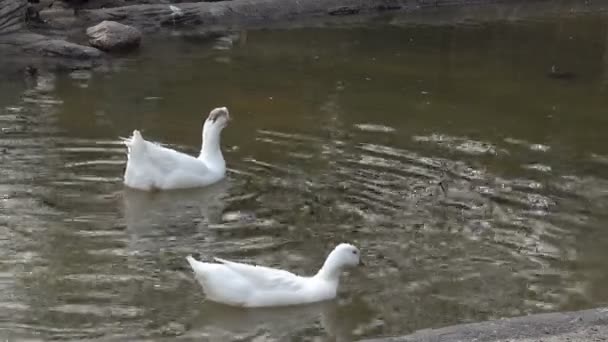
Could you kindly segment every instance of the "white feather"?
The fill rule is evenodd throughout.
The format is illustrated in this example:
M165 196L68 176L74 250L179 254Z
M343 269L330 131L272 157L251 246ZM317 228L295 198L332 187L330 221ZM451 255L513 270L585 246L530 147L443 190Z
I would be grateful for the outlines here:
M255 265L251 265L215 258L216 263L206 263L195 260L191 255L187 259L206 295L209 300L235 306L248 307L261 307L303 304L333 299L336 295L340 274L344 267L357 265L360 261L357 248L348 244L339 244L330 254L324 264L317 274L311 277L298 276L288 271Z
M224 178L226 167L220 148L220 133L227 123L229 116L226 107L214 109L205 123L203 130L203 142L200 155L196 157L145 140L139 131L135 130L130 138L123 140L128 148L128 159L124 176L124 184L129 187L145 191L177 189L203 187L215 183ZM216 116L211 120L212 115Z

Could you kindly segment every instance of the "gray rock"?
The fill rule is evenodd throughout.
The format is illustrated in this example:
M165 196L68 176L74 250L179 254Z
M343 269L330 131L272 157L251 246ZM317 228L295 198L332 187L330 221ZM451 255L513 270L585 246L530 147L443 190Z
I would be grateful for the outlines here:
M362 340L358 342L461 342L466 341L491 342L575 342L605 341L608 334L608 308L602 307L601 308L572 312L547 313L475 323L465 324L433 329L425 329L406 336Z
M2 60L2 53L11 53L15 54L24 53L41 57L47 57L62 58L78 60L86 60L99 58L103 56L103 52L90 46L86 46L73 43L67 41L25 31L21 31L12 34L0 35L0 60Z
M130 49L139 46L141 39L141 33L137 28L112 21L103 21L97 25L90 27L86 30L90 45L105 51L120 50Z
M0 35L0 48L1 52L26 52L44 57L53 57L79 59L87 59L98 58L102 56L103 52L92 47L81 45L58 39L56 39L38 34L23 31L5 35Z

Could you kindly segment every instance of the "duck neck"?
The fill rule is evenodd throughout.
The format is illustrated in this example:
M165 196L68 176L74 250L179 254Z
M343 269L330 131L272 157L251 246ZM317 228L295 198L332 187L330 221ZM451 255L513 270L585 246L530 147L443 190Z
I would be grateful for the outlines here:
M340 277L342 270L342 268L338 262L336 255L332 252L327 258L322 267L317 273L315 277L334 283L337 287Z
M213 127L205 125L202 135L202 145L200 154L198 158L205 162L205 163L210 169L217 170L225 170L225 161L222 154L220 144L220 129Z

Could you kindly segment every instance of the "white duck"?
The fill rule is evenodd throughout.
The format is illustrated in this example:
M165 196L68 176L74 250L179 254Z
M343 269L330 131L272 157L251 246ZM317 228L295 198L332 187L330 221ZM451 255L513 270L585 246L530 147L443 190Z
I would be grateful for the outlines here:
M227 125L230 118L229 113L226 107L220 107L212 110L204 123L202 134L202 147L199 156L195 157L164 147L152 142L146 141L138 130L134 130L132 136L124 141L128 149L128 159L124 175L124 184L129 187L147 191L191 188L207 186L220 180L225 176L226 165L220 147L220 138L221 132Z
M353 245L342 243L331 252L320 270L313 277L302 277L284 270L233 262L221 259L215 258L218 263L206 263L195 260L191 255L187 259L204 291L209 300L235 306L246 307L260 307L293 305L317 302L332 299L336 297L340 276L344 268L348 266L362 265L359 250Z

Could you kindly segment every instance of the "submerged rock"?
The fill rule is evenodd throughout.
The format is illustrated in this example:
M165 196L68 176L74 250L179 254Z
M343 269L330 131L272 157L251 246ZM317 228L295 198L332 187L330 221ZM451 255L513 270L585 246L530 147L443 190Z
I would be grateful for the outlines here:
M117 50L124 50L134 48L140 44L141 38L141 33L137 28L112 21L103 21L97 25L90 27L86 30L87 36L90 38L89 43L93 46L102 50L108 51Z

